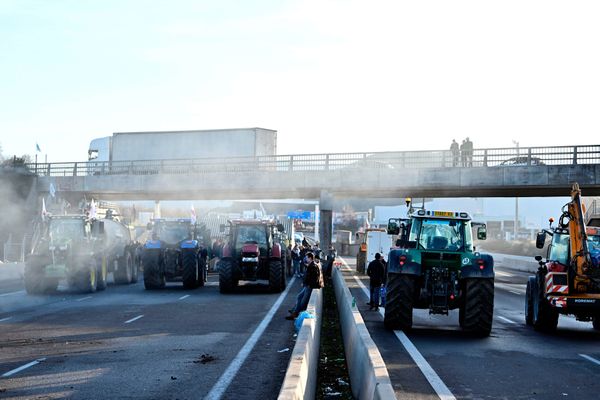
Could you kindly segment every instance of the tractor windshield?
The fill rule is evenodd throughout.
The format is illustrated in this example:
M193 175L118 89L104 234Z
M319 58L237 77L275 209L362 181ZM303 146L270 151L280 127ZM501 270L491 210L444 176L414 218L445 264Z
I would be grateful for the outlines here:
M237 231L236 250L240 250L244 244L251 243L258 244L260 248L267 248L267 236L265 232L265 227L261 225L240 225Z
M431 250L462 251L472 251L472 236L469 221L461 220L435 219L413 218L409 240L417 243L417 247L422 249Z
M160 240L165 242L169 244L176 244L186 239L190 238L190 224L185 222L163 222L158 224L157 223L156 231Z
M80 240L85 236L84 223L83 219L51 219L49 225L49 234L51 242L55 243L59 242Z
M569 265L569 234L564 234L554 233L552 239L552 243L549 250L548 259L559 262L561 264L565 265Z

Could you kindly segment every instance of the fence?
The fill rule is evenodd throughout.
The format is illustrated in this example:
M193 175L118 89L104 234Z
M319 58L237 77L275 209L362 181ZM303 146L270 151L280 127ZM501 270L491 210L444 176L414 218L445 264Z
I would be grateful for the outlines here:
M92 162L26 163L28 169L40 176L140 175L171 174L237 173L256 170L268 172L325 171L348 169L381 169L471 167L475 168L492 167L600 164L600 145L475 149L469 152L453 153L449 150L355 153L309 154L263 156L258 157L207 158L201 159Z
M24 262L27 244L27 236L26 234L20 242L13 242L12 235L9 235L8 241L4 243L3 250L3 262L7 263L10 262Z

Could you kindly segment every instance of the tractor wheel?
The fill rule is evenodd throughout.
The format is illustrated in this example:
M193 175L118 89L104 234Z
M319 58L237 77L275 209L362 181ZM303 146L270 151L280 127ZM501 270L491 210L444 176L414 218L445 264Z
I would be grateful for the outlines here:
M233 273L233 263L229 260L221 260L218 262L219 280L219 288L221 293L229 293L237 286L237 282L234 280Z
M535 286L535 277L529 277L526 288L525 305L525 320L526 324L530 326L533 325L533 295Z
M389 274L387 284L386 303L384 321L384 326L388 329L398 330L397 329L407 330L411 329L413 316L413 306L415 290L415 276L402 274Z
M271 292L282 292L285 288L285 275L284 266L281 260L277 259L278 260L271 260L269 263L269 288Z
M183 285L185 289L193 289L197 287L199 277L198 270L198 264L197 253L192 250L184 250L182 253L182 258L183 276L182 274Z
M494 300L494 283L493 279L468 279L465 281L464 302L461 307L464 307L463 313L462 324L463 329L478 336L489 336L492 327Z
M36 258L35 260L32 259L25 264L24 271L24 282L26 291L28 294L35 295L44 293L45 289L44 281L45 280L41 265Z
M126 251L125 255L119 258L118 263L118 269L114 273L114 279L116 284L127 284L132 283L133 279L134 272L133 270L134 268L130 252Z
M596 330L600 330L600 315L598 315L593 318L593 328Z
M553 331L557 328L559 314L556 309L552 307L544 297L538 282L537 276L533 281L532 291L533 309L532 322L534 329L538 331L549 332Z
M150 290L160 289L164 288L166 283L164 275L160 272L160 254L156 251L149 251L143 253L142 257L142 261L144 269L144 283L145 289Z
M207 263L206 258L202 256L198 258L198 286L202 287L206 285L205 284L207 280Z
M108 273L107 268L107 259L104 255L101 260L100 265L97 266L97 282L96 287L98 291L101 291L106 289L107 285L107 277Z
M82 268L77 272L77 286L78 290L84 293L94 293L97 289L97 281L98 269L94 262L90 262Z
M357 255L356 269L359 273L363 274L365 273L366 259L366 252L359 251Z

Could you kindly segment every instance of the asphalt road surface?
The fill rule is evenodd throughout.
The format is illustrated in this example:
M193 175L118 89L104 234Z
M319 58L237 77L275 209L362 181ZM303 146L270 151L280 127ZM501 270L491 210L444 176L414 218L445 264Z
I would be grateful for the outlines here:
M241 288L238 294L221 295L218 289L218 276L211 273L207 287L184 291L181 284L171 283L165 290L145 291L142 283L126 286L109 285L106 291L90 294L79 294L61 290L56 294L44 296L28 296L19 282L11 282L0 289L0 399L50 399L59 398L88 399L200 399L275 399L279 392L295 340L293 324L284 319L300 287L300 282L295 279L283 294L271 294L252 286Z
M525 287L528 274L496 266L494 322L491 336L485 339L466 336L461 330L458 323L458 311L451 311L449 316L430 316L427 310L415 310L413 328L408 334L398 331L386 330L383 325L383 312L369 311L367 304L368 298L368 277L356 274L354 261L347 260L345 277L372 337L379 349L387 366L397 398L408 399L595 399L600 398L600 332L593 330L591 322L579 322L570 317L560 316L558 330L551 334L540 333L525 325L524 316Z

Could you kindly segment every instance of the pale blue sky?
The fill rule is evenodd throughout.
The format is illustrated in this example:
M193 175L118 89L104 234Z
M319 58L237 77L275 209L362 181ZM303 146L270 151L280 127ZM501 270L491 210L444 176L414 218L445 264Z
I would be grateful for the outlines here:
M514 138L523 145L600 144L600 23L600 1L433 1L423 2L392 0L355 1L351 0L271 1L170 1L0 0L0 142L5 154L34 153L36 141L51 161L84 160L90 139L121 131L201 129L259 126L279 130L279 153L294 153L447 148L452 138L471 137L477 147L510 147Z

